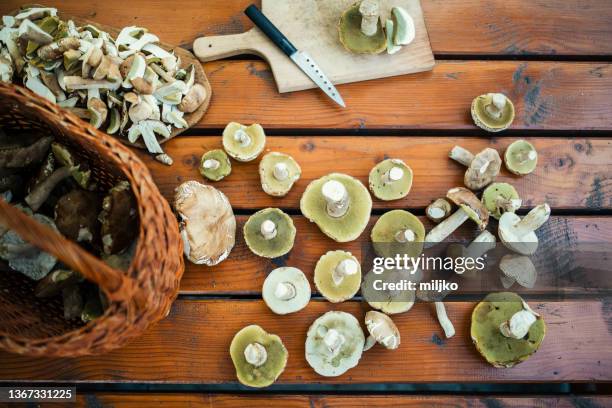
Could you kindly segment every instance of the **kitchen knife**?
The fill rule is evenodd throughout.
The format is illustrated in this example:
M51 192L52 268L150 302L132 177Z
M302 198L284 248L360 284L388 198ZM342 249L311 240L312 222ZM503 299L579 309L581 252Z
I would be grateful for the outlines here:
M263 33L277 46L320 88L333 100L341 106L346 108L346 106L341 96L335 87L308 53L298 50L284 35L259 9L256 5L253 4L246 8L244 12Z

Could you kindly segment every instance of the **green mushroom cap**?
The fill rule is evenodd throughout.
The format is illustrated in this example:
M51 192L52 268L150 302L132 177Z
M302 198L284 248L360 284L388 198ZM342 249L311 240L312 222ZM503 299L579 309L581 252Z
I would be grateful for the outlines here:
M254 160L264 149L266 141L266 135L260 124L253 124L248 127L239 123L234 122L230 122L223 131L223 146L228 155L238 161L245 162Z
M249 325L237 332L232 341L230 347L230 355L233 362L238 380L243 384L248 386L257 388L266 387L274 383L284 370L288 359L288 352L279 336L267 333L264 329L257 325ZM258 357L258 362L252 359Z
M216 149L204 153L201 159L199 170L201 175L212 181L218 181L229 175L232 171L230 160L224 150Z
M301 176L301 169L298 163L289 155L277 152L270 152L263 157L259 165L259 171L262 188L268 194L272 196L285 196L290 190L294 184Z
M484 190L481 201L487 209L490 215L497 219L499 219L504 212L513 212L520 208L521 201L517 191L511 184L505 183L493 183Z
M490 293L474 309L472 314L471 337L477 349L486 360L495 367L508 368L528 359L540 347L546 332L546 326L543 319L538 316L524 337L519 339L504 336L499 327L509 320L518 312L525 310L529 310L522 298L517 294L509 292Z
M515 116L515 110L512 101L503 94L488 93L479 96L474 99L471 106L471 113L474 123L479 127L490 132L497 132L505 130L512 124Z
M324 234L338 242L347 242L357 239L366 227L369 221L372 204L370 195L366 187L358 180L350 176L339 173L333 173L313 181L307 187L300 200L300 207L302 214L312 222L316 223ZM323 187L330 181L342 184L346 192L347 203L346 212L339 216L330 215L327 201L323 194Z
M425 228L420 219L407 211L401 210L393 210L384 214L378 219L371 232L371 238L374 248L375 253L379 256L384 257L392 257L398 254L406 254L411 257L416 257L420 255L423 249L423 243L425 235Z
M409 192L412 186L413 174L412 169L401 160L397 159L386 159L375 166L371 171L369 175L369 189L376 198L386 201L396 200L405 197Z
M504 154L504 161L507 169L512 173L518 175L526 175L534 171L537 165L538 157L537 151L533 145L525 140L518 140L509 145Z
M373 271L368 272L364 277L361 287L361 293L367 303L373 308L381 311L387 314L397 314L409 311L414 305L416 295L415 290L404 289L400 290L391 290L390 286L382 287L382 283L389 285L397 285L407 281L418 283L422 277L422 273L418 271L413 274L409 270L397 269L385 269L379 275Z
M290 216L279 209L275 208L266 208L255 213L248 219L243 228L244 237L247 245L252 252L259 256L267 258L275 258L284 255L290 251L293 247L296 234L296 229ZM267 230L268 225L271 229Z
M380 19L378 19L376 33L370 36L364 34L361 29L362 15L359 9L361 2L357 2L346 9L343 13L338 24L338 29L340 41L348 51L359 54L377 54L383 51L387 48L387 43L385 34Z
M357 293L360 287L361 279L361 268L358 260L349 252L339 250L326 252L318 261L315 267L314 278L315 285L318 291L329 301L333 303L341 302L351 298Z

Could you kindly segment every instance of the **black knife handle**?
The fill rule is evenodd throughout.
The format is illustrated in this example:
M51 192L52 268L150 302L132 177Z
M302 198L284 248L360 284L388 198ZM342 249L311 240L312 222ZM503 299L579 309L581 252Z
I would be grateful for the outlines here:
M254 3L246 8L244 12L263 33L272 41L289 57L297 51L297 49L282 33L259 9Z

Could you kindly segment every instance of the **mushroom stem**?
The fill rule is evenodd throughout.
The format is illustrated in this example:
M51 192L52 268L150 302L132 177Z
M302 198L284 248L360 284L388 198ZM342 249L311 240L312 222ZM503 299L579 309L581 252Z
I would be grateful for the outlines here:
M289 176L289 172L286 164L281 162L274 165L273 171L273 175L276 180L282 181L286 180Z
M276 225L273 221L269 220L264 220L266 221L263 221L260 227L260 231L265 240L270 240L276 237L277 233L277 229Z
M494 119L498 120L502 117L504 109L507 103L507 99L506 96L500 93L494 93L491 97L491 103L485 106L485 110L488 116Z
M545 203L537 206L533 209L515 225L514 230L514 235L520 238L536 230L547 221L550 215L551 210L548 204Z
M30 243L25 242L20 244L12 244L8 243L3 245L5 251L9 254L10 258L25 258L33 256L39 252L38 248Z
M475 157L472 153L465 149L459 146L454 146L452 150L451 150L448 157L462 164L467 167L468 167Z
M404 172L402 168L398 167L393 167L390 169L382 175L382 181L386 184L401 180L401 179L404 175Z
M292 283L288 282L279 282L276 287L274 293L275 297L281 300L288 300L293 299L296 295L296 288Z
M218 169L220 165L220 163L218 160L212 159L208 159L204 161L203 166L205 169L214 170Z
M441 326L442 327L446 337L449 338L453 337L455 334L455 330L453 325L447 315L444 303L440 301L435 301L435 305L437 317Z
M267 360L267 352L264 346L256 342L248 344L244 351L244 355L247 362L257 367L262 366Z
M52 173L44 180L35 186L31 192L25 197L25 201L33 211L37 211L46 200L57 185L66 178L70 176L71 172L69 167L65 166L56 170Z
M379 5L377 0L363 0L360 5L359 10L362 16L361 27L361 32L367 36L373 36L377 31L377 27L379 16Z
M443 198L439 198L430 204L426 209L426 214L429 219L436 223L438 223L448 216L451 210L451 206L449 202Z
M466 258L473 258L473 259L481 257L487 252L495 248L496 244L496 239L494 235L489 232L490 231L485 230L476 237L468 246L465 252Z
M234 136L234 140L240 143L241 146L244 147L249 146L251 143L251 137L243 129L239 129L235 132Z
M340 285L343 280L345 276L355 275L359 270L357 262L352 259L345 259L338 263L332 274L332 278L335 285Z
M529 310L522 310L517 312L508 320L502 323L499 328L502 335L509 338L520 339L524 338L528 333L531 326L536 322L537 318L535 314Z
M468 220L468 214L464 210L460 208L447 218L439 224L429 231L425 238L425 242L431 245L437 243L441 242Z
M326 207L328 215L335 218L342 217L348 211L349 205L349 198L347 190L342 183L335 180L328 180L322 187L322 194L327 203L327 207Z
M537 158L537 154L535 150L531 150L527 151L521 151L515 155L520 164L524 164L525 162L534 160Z
M342 346L346 340L344 336L335 329L329 329L326 333L323 338L323 342L327 347L334 357L339 353Z
M395 236L395 240L400 243L414 242L416 238L415 232L410 229L403 229L396 232Z
M522 199L508 199L501 196L498 196L495 201L497 208L503 212L514 212L520 208L522 204Z

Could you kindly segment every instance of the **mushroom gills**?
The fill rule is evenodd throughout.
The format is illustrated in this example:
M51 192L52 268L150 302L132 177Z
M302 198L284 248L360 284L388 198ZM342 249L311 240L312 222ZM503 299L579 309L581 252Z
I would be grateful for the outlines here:
M363 2L357 2L346 9L343 13L338 24L338 31L340 41L347 50L353 53L360 54L377 54L384 51L387 46L386 38L378 13L368 18L371 21L375 22L375 25L370 24L365 34L362 30L362 24L363 18L360 7ZM372 0L365 0L365 2L372 3ZM370 28L375 26L375 31Z
M423 243L425 236L425 229L421 221L415 216L408 211L400 210L393 210L384 214L378 219L371 232L371 240L376 254L381 257L392 257L399 254L405 254L413 258L419 256L423 249Z
M262 127L258 124L253 124L248 127L239 123L234 122L230 122L225 128L223 132L223 147L227 154L238 161L245 162L254 160L264 149L266 141L266 136Z
M232 169L230 160L224 150L216 149L204 153L201 159L199 170L201 175L212 181L218 181L229 175Z
M261 184L264 192L272 196L284 196L290 191L294 184L301 177L301 169L298 163L290 156L282 153L274 152L270 152L263 157L259 165L259 171Z
M259 211L251 216L244 225L243 230L245 241L250 250L255 254L267 258L274 258L282 256L289 252L293 246L296 233L296 229L290 216L276 208L269 208Z
M387 314L397 314L409 311L414 305L416 294L414 290L390 290L387 285L383 290L379 290L375 282L379 281L384 283L397 285L406 282L413 282L415 285L421 278L421 271L413 271L401 269L384 269L380 275L371 271L366 274L361 285L361 293L367 303L373 308L381 311Z
M499 220L502 214L506 212L514 212L519 209L522 204L522 202L515 188L511 184L505 183L493 183L484 190L481 201L487 209L492 217Z
M371 171L369 175L369 189L376 198L386 201L396 200L405 197L409 192L412 186L413 174L412 169L401 160L397 159L386 159L375 166Z
M274 313L282 315L296 312L307 306L311 296L311 289L308 280L302 271L293 267L280 267L270 272L266 278L262 290L262 295L265 303Z
M359 291L361 280L361 267L357 259L349 252L337 250L327 252L318 261L315 267L314 276L315 285L318 291L329 301L333 303L342 302L353 297Z
M505 166L511 173L522 176L532 173L535 169L537 165L538 157L537 151L533 145L525 140L518 140L509 145L505 152L504 157Z
M513 121L515 116L515 111L513 103L505 95L498 93L489 93L476 97L473 101L471 107L471 113L474 123L479 127L490 132L498 132L507 129Z

